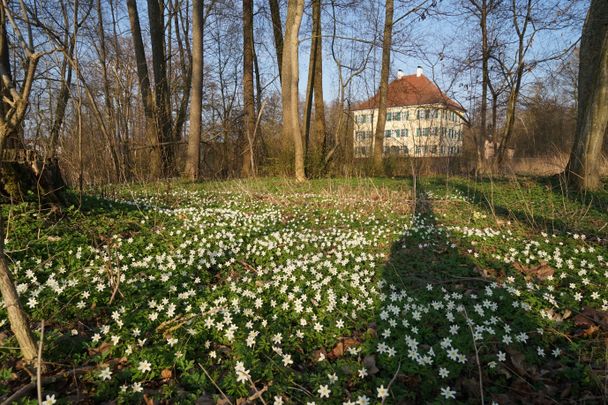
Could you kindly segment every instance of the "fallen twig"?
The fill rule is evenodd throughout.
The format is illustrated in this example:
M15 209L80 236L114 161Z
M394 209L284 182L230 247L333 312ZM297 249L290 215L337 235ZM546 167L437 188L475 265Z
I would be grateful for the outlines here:
M400 370L401 362L399 362L396 372L395 372L393 377L389 383L386 389L388 391L389 391L391 386L394 382ZM384 404L386 398L385 396L382 400L381 404Z
M232 403L228 397L226 395L216 383L210 375L202 365L203 364L198 363L199 366L210 380L212 383L221 394L227 402L231 405L232 405Z
M44 335L44 329L45 323L42 319L40 327L40 338L38 348L38 354L36 364L36 372L37 392L38 400L39 404L42 404L42 387L41 378L42 368L41 370L42 364L42 354Z

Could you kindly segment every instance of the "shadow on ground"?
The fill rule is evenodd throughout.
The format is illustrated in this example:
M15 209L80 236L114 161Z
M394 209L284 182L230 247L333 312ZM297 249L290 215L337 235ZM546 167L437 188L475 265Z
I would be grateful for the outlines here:
M475 181L463 181L459 179L449 182L449 187L461 193L482 210L491 212L498 217L510 221L516 221L536 231L546 231L554 233L564 233L593 235L602 238L608 237L608 223L606 216L608 209L608 195L605 191L593 192L582 195L568 191L558 178L523 178L521 179L483 179ZM428 182L433 187L446 187L445 181L434 179Z
M459 402L476 403L496 401L501 404L526 402L553 403L563 401L562 392L573 398L587 390L575 382L582 377L580 370L568 369L564 363L553 359L547 354L538 356L538 347L543 347L548 354L552 337L540 336L536 330L543 327L541 319L534 316L532 311L522 310L520 300L498 284L505 279L504 263L492 262L488 269L479 269L472 259L474 248L461 239L457 246L447 230L436 223L432 205L423 187L419 185L414 219L402 238L392 246L390 257L383 271L385 299L379 310L378 327L379 352L383 345L396 350L396 355L379 354L384 374L393 376L395 382L392 387L395 403L422 403L436 400L441 401L452 393ZM480 276L484 272L492 278Z

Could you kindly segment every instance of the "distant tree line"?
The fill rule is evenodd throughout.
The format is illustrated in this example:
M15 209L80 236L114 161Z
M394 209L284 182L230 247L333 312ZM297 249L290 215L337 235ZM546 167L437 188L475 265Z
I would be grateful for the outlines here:
M375 174L384 174L383 144L387 89L396 65L405 59L422 61L447 94L457 98L467 107L476 172L481 173L505 167L507 150L515 148L517 156L538 156L549 151L568 153L573 145L578 148L571 161L583 162L581 156L601 155L603 139L581 148L587 140L579 134L602 131L585 121L588 111L596 118L603 115L588 107L601 92L590 77L601 77L602 22L605 18L604 3L595 1L546 0L396 0L200 0L4 0L1 5L0 59L2 66L3 148L31 148L46 158L57 158L70 184L142 181L181 176L193 179L275 174L304 178L353 172L351 105L378 92L379 110L370 167ZM430 42L419 28L428 23L459 22L460 42L437 34ZM491 162L484 157L485 142L494 142L498 148ZM567 171L582 171L572 162ZM335 97L324 100L328 88ZM549 45L546 38L563 38ZM334 78L327 84L328 70Z

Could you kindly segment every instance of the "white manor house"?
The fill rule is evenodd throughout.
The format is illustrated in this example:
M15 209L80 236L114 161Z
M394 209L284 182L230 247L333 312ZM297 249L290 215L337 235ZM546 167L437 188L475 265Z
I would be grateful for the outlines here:
M422 69L419 66L415 75L404 75L400 70L396 79L389 84L387 99L387 113L384 140L384 155L424 157L447 157L460 155L462 149L466 110L457 102L444 95L438 87L422 73ZM354 157L359 158L372 156L374 136L378 113L378 94L367 100L353 107L354 123Z

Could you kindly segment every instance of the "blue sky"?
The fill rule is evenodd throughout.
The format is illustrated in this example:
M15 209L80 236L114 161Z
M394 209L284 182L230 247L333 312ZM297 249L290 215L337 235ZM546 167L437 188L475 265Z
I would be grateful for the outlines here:
M479 35L477 21L459 16L456 7L460 0L449 0L440 3L440 11L447 10L453 14L430 17L423 20L413 15L399 22L394 28L396 36L391 57L391 78L395 75L398 69L402 69L406 74L413 74L418 64L422 66L426 75L433 78L441 87L467 107L471 96L471 89L479 78L478 72L462 72L450 88L455 76L451 71L453 66L452 57L461 56L471 44L476 42ZM588 7L588 0L564 0L562 4L571 3L574 13L581 17L564 28L538 34L529 51L529 60L540 58L545 55L557 53L561 50L568 47L579 39L582 27L583 18ZM355 99L366 98L370 93L370 89L376 89L378 85L381 51L378 46L372 54L376 56L376 61L368 66L365 79L357 80ZM338 82L335 64L331 58L327 39L324 43L324 94L326 101L334 99L337 95ZM304 40L300 48L300 92L304 96L307 78L309 44L306 24L311 24L305 16L303 23L301 36ZM368 24L352 14L346 19L353 22L353 30L342 35L363 36L370 33ZM553 62L540 66L527 75L524 82L528 84L543 77L549 69L560 62ZM322 16L324 35L331 34L331 16L326 9ZM380 26L383 22L384 8L381 4L377 9ZM542 7L560 0L539 0ZM395 12L395 16L401 15L406 8L398 7ZM444 52L444 58L440 61L440 51ZM545 13L551 13L550 7ZM401 31L406 31L399 37ZM543 15L538 17L550 17Z
M412 15L400 21L394 28L395 33L391 58L391 79L396 75L397 69L401 69L407 74L413 74L418 65L422 66L426 75L433 78L441 88L468 108L472 101L471 97L479 87L479 72L472 70L455 75L452 71L454 57L461 57L479 38L477 20L464 18L460 13L460 5L464 0L442 0L432 10L443 14L422 19L417 15ZM380 44L384 12L384 0L360 0L359 8L355 9L339 9L337 31L338 35L365 41L371 40L375 33L378 43L372 49L370 62L362 75L352 83L352 101L359 101L372 95L378 87L381 51ZM530 50L531 57L566 47L580 38L583 17L588 7L589 0L533 0L542 6L554 3L571 4L580 14L579 20L564 28L539 35ZM264 81L268 84L277 74L274 44L269 19L261 13L260 6L267 7L267 0L261 0L256 3L256 46ZM326 103L338 96L338 73L330 51L330 41L333 25L332 9L329 2L323 2L322 25L324 40L324 94ZM307 79L310 39L310 9L308 1L300 33L301 42L299 55L300 73L299 85L301 97L305 94ZM344 50L341 55L347 59L355 44L363 49L370 46L365 43L342 39L335 43ZM413 0L396 0L395 17L401 16L413 4ZM526 76L525 83L530 83L546 74L546 69L538 68ZM235 7L226 12L239 24L241 0L234 0ZM140 17L145 30L147 14L146 1L138 1ZM276 79L266 91L280 91L279 83ZM206 55L207 63L213 63L213 55ZM441 50L445 56L442 61L439 57Z

